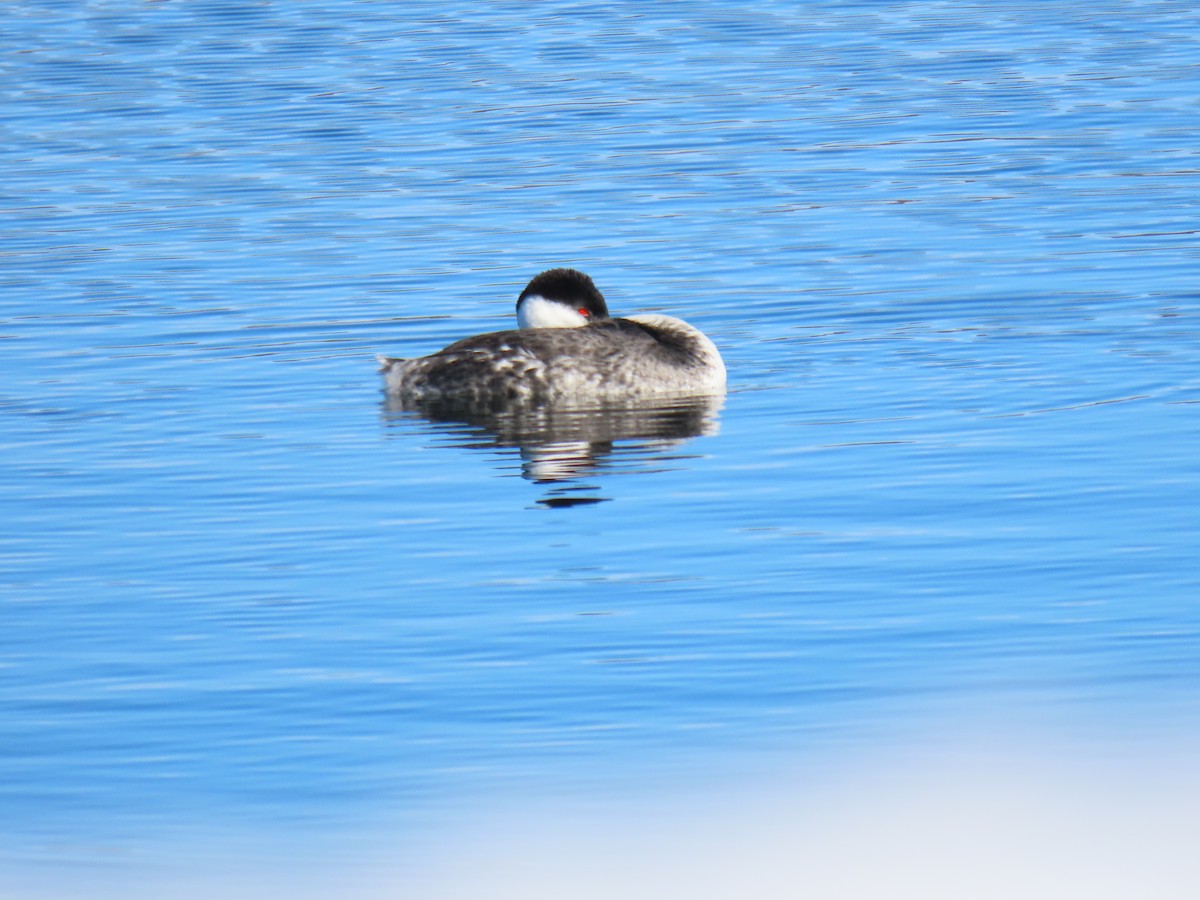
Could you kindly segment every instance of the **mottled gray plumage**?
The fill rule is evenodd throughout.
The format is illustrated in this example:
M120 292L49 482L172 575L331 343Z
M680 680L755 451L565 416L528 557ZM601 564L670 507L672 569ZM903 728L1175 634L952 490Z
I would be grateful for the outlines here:
M418 400L433 398L457 399L474 404L553 400L605 401L614 399L714 394L724 390L725 369L715 345L697 329L673 317L654 315L608 319L600 297L600 313L580 309L579 327L526 328L485 334L463 339L432 355L412 360L381 359L389 393ZM579 297L543 297L533 288L577 276L594 292L591 281L580 273L562 269L540 274L521 295L522 302L530 294L575 309Z

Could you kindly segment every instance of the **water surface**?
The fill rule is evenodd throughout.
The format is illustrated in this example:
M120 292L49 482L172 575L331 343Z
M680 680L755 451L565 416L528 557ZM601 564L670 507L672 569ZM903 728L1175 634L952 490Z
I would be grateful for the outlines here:
M74 896L171 880L175 864L265 872L277 890L300 860L358 867L359 856L447 850L481 813L523 799L634 818L645 796L733 790L744 776L817 778L827 764L983 732L987 746L1066 744L1077 759L1123 757L1183 776L1195 767L1158 752L1194 740L1199 669L1200 297L1196 288L1200 29L1185 2L769 3L762 5L524 5L128 3L10 3L0 47L0 339L0 616L0 864L14 874L13 896ZM373 355L422 355L466 335L511 326L515 297L534 273L559 264L593 275L615 313L666 312L698 324L723 349L731 390L719 408L545 422L449 421L397 411L381 393Z

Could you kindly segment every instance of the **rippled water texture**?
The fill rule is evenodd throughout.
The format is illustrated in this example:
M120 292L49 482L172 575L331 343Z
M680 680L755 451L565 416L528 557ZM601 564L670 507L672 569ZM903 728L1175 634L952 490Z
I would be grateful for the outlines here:
M1198 896L1200 876L1179 842L1195 800L1200 596L1200 291L1200 23L1190 2L675 4L36 2L6 3L0 47L0 872L4 897L178 896L185 880L202 896L348 896L347 881L387 859L387 879L353 887L354 896L558 896L635 896L702 895L732 873L771 873L832 898L840 860L894 846L1005 847L995 866L958 847L897 867L858 896L941 896L930 878L948 854L973 882L985 871L1026 874L1005 896L1034 896L1057 865L1080 896ZM587 270L617 315L662 311L694 322L721 346L731 377L724 403L471 417L398 409L383 396L373 357L423 355L466 335L512 326L515 296L534 273L559 264ZM480 884L450 884L480 847L510 848ZM816 854L815 869L771 851L782 833ZM1162 874L1163 890L1121 892L1127 872ZM589 838L611 824L627 843Z

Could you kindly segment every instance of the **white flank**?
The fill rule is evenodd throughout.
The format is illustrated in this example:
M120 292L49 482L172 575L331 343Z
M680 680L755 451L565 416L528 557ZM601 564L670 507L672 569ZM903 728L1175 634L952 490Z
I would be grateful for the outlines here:
M685 337L694 344L693 352L697 359L703 363L702 371L690 388L704 391L724 388L726 383L726 369L719 351L710 338L698 329L683 320L670 316L658 314L640 314L626 317L630 320L660 331L668 331Z

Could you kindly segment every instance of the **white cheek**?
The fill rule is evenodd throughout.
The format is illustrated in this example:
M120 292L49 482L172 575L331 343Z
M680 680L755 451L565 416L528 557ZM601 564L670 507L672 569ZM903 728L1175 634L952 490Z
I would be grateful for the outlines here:
M548 300L539 295L533 294L525 297L518 306L517 311L518 324L521 329L540 328L557 328L578 327L587 324L587 319L566 305Z

